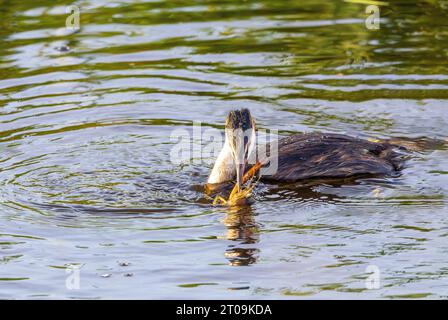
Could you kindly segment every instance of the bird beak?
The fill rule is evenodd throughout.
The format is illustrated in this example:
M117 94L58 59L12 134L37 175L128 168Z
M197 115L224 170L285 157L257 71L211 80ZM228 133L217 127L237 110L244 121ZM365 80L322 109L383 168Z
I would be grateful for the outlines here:
M236 168L237 182L238 188L238 192L240 192L242 188L241 188L243 183L243 179L245 170L246 161L244 160L242 164L237 164Z
M243 178L245 173L245 169L247 161L248 151L248 140L243 137L240 139L236 140L240 143L237 143L236 148L236 155L235 159L237 183L238 187L238 192L240 192L242 188L243 182L244 184Z

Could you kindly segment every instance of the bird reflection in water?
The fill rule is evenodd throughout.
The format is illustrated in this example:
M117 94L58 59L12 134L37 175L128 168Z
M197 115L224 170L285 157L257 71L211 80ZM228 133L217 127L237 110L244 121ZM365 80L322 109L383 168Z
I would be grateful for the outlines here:
M257 262L259 250L255 245L259 242L259 227L254 218L252 210L250 206L246 206L242 207L231 207L227 208L226 215L223 222L227 229L226 238L234 243L229 245L227 250L225 252L225 257L229 260L229 264L233 266L247 266Z

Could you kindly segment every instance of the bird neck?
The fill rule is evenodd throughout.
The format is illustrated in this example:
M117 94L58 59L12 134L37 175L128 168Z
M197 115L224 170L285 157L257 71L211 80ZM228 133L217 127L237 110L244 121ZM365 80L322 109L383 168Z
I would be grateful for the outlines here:
M229 145L226 139L223 147L218 156L214 166L208 179L207 183L213 184L217 184L229 181L233 179L236 173L236 169Z

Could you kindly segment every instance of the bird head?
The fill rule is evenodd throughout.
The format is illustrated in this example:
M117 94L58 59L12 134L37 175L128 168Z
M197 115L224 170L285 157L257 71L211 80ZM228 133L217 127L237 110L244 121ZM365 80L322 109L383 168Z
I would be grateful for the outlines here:
M228 143L236 169L236 175L239 192L243 183L243 179L248 159L255 147L256 133L255 122L248 109L233 110L227 115L225 129L226 143Z

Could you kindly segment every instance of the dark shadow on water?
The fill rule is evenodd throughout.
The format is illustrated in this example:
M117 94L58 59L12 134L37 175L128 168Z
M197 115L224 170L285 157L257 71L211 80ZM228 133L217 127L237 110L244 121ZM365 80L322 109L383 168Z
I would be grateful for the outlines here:
M227 229L226 238L233 242L227 248L224 254L228 260L230 265L235 266L247 266L256 263L258 258L259 250L256 246L259 241L259 225L256 221L251 207L249 205L241 207L228 207L223 223Z
M135 218L149 215L160 214L168 214L177 213L183 210L172 208L102 208L84 205L62 205L52 204L30 203L34 208L44 209L57 214L62 219L73 219L86 214L98 216L103 216L119 218Z

